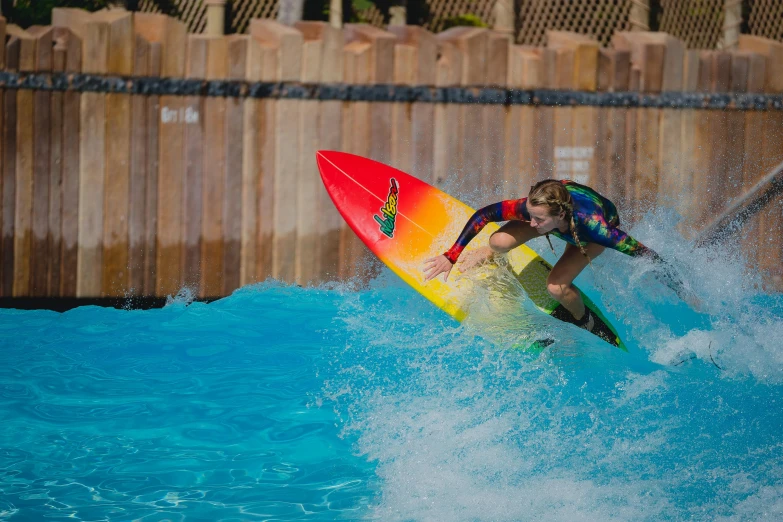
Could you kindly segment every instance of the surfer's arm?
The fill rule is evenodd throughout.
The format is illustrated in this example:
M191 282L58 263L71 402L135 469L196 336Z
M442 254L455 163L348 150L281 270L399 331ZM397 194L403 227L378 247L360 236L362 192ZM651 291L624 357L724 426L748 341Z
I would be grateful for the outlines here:
M453 265L457 260L464 249L476 235L478 235L488 223L493 222L506 221L514 219L529 219L524 213L526 198L516 200L507 200L492 204L476 211L471 217L463 229L453 246L443 254Z
M597 243L634 257L642 257L654 262L657 266L657 278L678 295L682 299L690 302L693 297L674 267L656 252L643 244L625 232L615 227L609 227L606 234L599 234L593 241Z
M644 257L657 262L663 262L663 259L653 250L649 248L625 232L615 227L607 226L598 228L595 232L590 234L589 242L594 242L605 247L611 248L627 255L634 257Z

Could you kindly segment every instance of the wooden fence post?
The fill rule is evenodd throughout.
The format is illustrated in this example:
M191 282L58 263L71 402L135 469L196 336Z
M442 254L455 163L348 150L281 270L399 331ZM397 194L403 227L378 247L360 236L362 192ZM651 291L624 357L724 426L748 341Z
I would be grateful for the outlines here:
M103 274L102 295L123 296L129 287L128 270L128 222L131 127L130 95L124 94L114 94L110 93L105 96L105 181L104 189ZM104 25L107 35L106 73L126 77L132 73L134 56L135 42L132 13L121 10L108 10L92 14L91 23Z
M157 175L157 184L153 186L155 193L148 200L148 209L156 209L155 219L148 215L148 226L154 224L156 236L155 249L155 265L150 267L149 276L154 283L154 293L161 296L176 294L183 281L183 195L185 126L184 117L186 110L185 100L180 97L167 95L151 100L150 114L155 110L157 124L151 125L151 131L157 133L150 136L151 145L157 140L157 150L151 150L151 155L157 158L157 165L152 162L150 174ZM135 31L153 44L160 45L160 74L165 77L181 78L185 76L185 65L187 36L185 24L164 15L144 13L135 13Z
M49 247L49 221L51 178L50 164L51 156L51 93L44 91L33 92L32 152L32 231L30 257L30 286L28 295L39 297L50 295L49 278L52 265L52 253ZM52 27L33 26L26 32L36 39L34 65L36 72L52 72L53 31Z
M394 166L428 182L433 182L434 140L434 105L430 103L415 102L409 105L395 104L392 129L396 134L392 136L392 162ZM395 47L395 83L413 85L436 85L437 45L434 34L421 27L402 25L388 28L398 38Z
M597 109L593 107L556 108L556 120L571 121L570 128L563 132L560 123L556 125L556 136L562 136L555 151L555 176L559 178L569 178L579 183L591 185L597 181L596 160ZM560 59L565 61L565 69L562 80L564 88L570 88L580 91L594 92L597 88L597 80L599 49L598 42L588 37L574 33L558 31L547 31L547 47L558 51ZM569 71L573 78L567 78Z
M226 181L227 206L224 216L227 233L230 238L224 257L227 269L226 287L229 292L238 287L257 282L258 217L259 173L261 162L261 100L247 98L243 100L230 100L229 128L226 138L229 149L227 160ZM262 81L263 53L260 43L248 35L232 35L228 37L229 78L251 82ZM238 134L242 136L242 140L237 139Z
M625 202L624 164L626 151L625 146L624 129L629 109L621 108L599 108L596 123L596 145L595 156L596 188L614 202L621 203ZM613 49L599 49L597 79L597 89L602 92L627 92L630 73L630 52Z
M222 141L219 135L212 134L212 143L205 138L205 128L215 122L207 122L206 99L202 96L186 96L184 100L184 112L177 116L185 116L185 121L180 123L183 129L184 157L182 219L182 247L183 284L194 289L196 294L202 297L209 295L205 290L204 281L206 274L203 256L204 250L205 202L206 192L204 188L206 176L218 176L220 175L207 167L206 162L207 150L213 146L219 149ZM214 36L195 34L188 34L185 64L185 77L194 79L207 80L207 75L209 42ZM210 244L207 248L210 252L216 245Z
M227 156L229 141L241 144L241 137L227 135L228 121L228 99L221 97L206 97L203 101L204 113L198 118L204 122L203 133L205 147L199 156L204 163L203 168L201 246L201 291L204 296L224 296L228 290L224 285L226 268L224 262L226 231L226 189L228 160ZM220 81L228 78L228 51L226 37L208 37L207 42L206 79ZM234 174L242 173L239 168ZM232 278L236 284L239 278ZM241 160L241 152L237 159Z
M482 183L484 144L486 140L485 120L482 107L476 104L458 106L458 125L462 128L458 137L455 157L456 163L451 163L454 169L450 174L457 174L460 181L459 193L465 201L476 206L485 201L486 196L481 193ZM436 35L441 45L453 47L453 52L459 54L461 63L461 73L459 80L461 86L480 86L485 83L487 76L489 33L486 29L470 27L455 27ZM453 132L444 128L445 133Z
M307 181L311 190L314 189L314 201L300 201L308 206L300 208L300 224L299 247L303 257L300 266L303 281L307 283L308 261L304 258L311 241L315 249L312 253L315 263L312 267L317 280L323 281L336 278L339 271L340 257L340 236L344 223L320 180L313 149L338 150L342 148L342 132L343 104L338 101L325 101L321 102L308 102L309 106L317 104L319 115L317 127L312 124L311 110L303 110L302 115L303 136L307 142L314 137L304 128L313 127L316 131L315 144L310 143L310 148L300 155L302 172L307 172L310 176ZM344 39L343 32L326 23L320 22L299 22L294 26L303 33L306 44L311 46L308 52L318 54L320 65L317 70L318 80L325 83L338 83L343 81L343 55ZM311 66L307 74L317 74ZM304 118L311 120L305 123Z
M147 254L145 239L146 198L148 179L148 145L147 130L157 120L148 121L147 97L140 95L131 95L131 115L130 138L131 142L128 221L128 242L129 246L128 261L128 293L135 295L144 295L145 258ZM133 65L133 76L148 76L150 57L150 42L134 32L135 42Z
M303 103L300 125L301 152L299 158L299 175L297 233L297 253L296 280L304 284L312 284L336 273L339 254L339 230L342 220L324 190L316 162L316 151L322 149L340 149L341 108L338 102L307 101ZM294 27L303 34L304 40L301 78L303 82L320 83L332 83L341 81L342 50L343 44L342 33L323 22L298 22ZM338 237L326 238L336 233Z
M299 135L301 100L280 99L269 102L268 106L274 114L274 133L265 137L274 156L273 178L274 182L273 223L273 239L271 245L262 245L262 249L272 247L272 276L285 281L295 281L296 259L298 164L294 159L299 157L300 152ZM250 34L268 48L270 55L276 62L272 81L297 81L301 78L303 36L299 31L270 20L252 19L250 26Z
M77 297L96 297L102 295L103 285L104 199L106 192L105 166L106 156L106 95L102 93L82 93L80 110L79 171L79 207L77 291ZM106 74L108 69L109 29L107 24L92 20L92 15L84 10L66 8L55 8L52 13L52 25L72 29L82 39L82 72L89 74Z
M459 124L460 112L460 107L454 104L437 104L434 109L434 132L433 171L432 183L437 186L442 187L445 181L462 170L461 159L460 155L463 126ZM449 42L449 30L435 36L438 47L438 56L436 64L435 86L440 87L459 86L461 82L463 63L462 55L455 46Z
M504 150L507 142L506 131L506 116L508 111L502 105L485 105L480 108L483 121L484 133L482 137L481 164L480 178L485 191L495 199L501 198L504 187L504 175L505 165ZM509 60L512 38L510 33L491 31L488 36L486 62L486 76L483 83L488 86L503 89L508 87L509 65Z
M14 148L13 154L9 154L9 159L13 157L13 182L7 189L13 196L14 221L13 276L12 282L13 296L30 296L31 282L32 229L33 184L33 164L34 158L33 139L34 97L32 91L19 90L11 91L15 112L13 120L9 119L8 123L14 126L12 137L14 141L6 140L7 145ZM35 38L15 25L8 25L6 29L8 38L7 46L15 56L9 56L9 68L15 67L22 72L35 72L36 44ZM10 172L6 171L5 181L10 182ZM6 153L11 152L7 146Z
M2 234L0 246L0 295L6 297L13 296L15 227L15 166L16 116L16 92L12 90L0 89L2 104L1 113L2 117L1 138L0 138L2 154L0 181L0 220L2 224ZM12 36L7 39L6 24L5 19L0 18L0 29L2 33L2 61L4 69L10 71L18 70L19 50L20 44L19 39Z
M371 147L370 142L370 102L350 102L343 105L342 122L342 150L363 156L370 156ZM343 82L351 84L369 84L371 80L372 70L371 58L372 46L368 42L356 40L350 42L346 39L343 56ZM356 276L357 265L362 256L363 244L343 220L341 226L338 275L341 280L346 280Z
M505 125L505 162L503 174L503 198L510 199L524 196L526 188L531 185L536 177L538 160L538 149L536 145L537 128L535 124L536 114L539 109L529 106L514 105L508 108ZM527 90L540 89L544 87L543 63L539 49L515 45L510 48L508 79L508 88Z

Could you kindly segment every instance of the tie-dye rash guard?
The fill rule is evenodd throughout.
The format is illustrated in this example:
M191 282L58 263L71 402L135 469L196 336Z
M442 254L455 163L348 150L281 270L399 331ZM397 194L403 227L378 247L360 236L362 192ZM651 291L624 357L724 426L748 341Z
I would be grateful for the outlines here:
M573 217L577 230L577 234L583 246L589 243L595 243L632 256L648 256L654 259L659 259L658 255L619 228L620 222L615 205L592 189L569 180L561 180L573 199L574 210ZM495 203L476 211L466 225L453 246L444 254L453 265L470 241L490 222L516 220L531 221L526 206L527 197L516 200L508 200ZM564 234L554 229L551 234L575 246L576 242L570 231Z

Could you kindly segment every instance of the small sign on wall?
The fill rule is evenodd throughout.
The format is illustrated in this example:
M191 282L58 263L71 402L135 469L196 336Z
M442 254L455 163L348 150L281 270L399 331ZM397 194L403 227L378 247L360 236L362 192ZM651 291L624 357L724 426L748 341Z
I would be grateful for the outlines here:
M590 180L590 176L594 152L594 147L555 147L554 151L555 161L555 177L558 179L570 179L581 184L588 184Z
M164 105L161 109L161 123L165 124L180 123L194 124L199 122L199 114L198 110L192 107L172 109Z

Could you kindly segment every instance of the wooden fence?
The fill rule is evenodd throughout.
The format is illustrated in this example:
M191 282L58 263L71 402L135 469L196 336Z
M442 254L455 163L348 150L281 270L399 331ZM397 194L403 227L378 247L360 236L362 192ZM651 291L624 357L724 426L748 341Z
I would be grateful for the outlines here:
M271 278L304 284L354 276L364 250L336 212L321 185L314 158L317 149L338 149L382 160L437 185L457 180L475 204L490 203L482 188L520 197L534 179L570 177L590 184L621 202L625 218L656 204L677 204L691 234L783 159L783 111L684 108L565 106L316 100L187 94L106 92L90 87L58 89L0 88L1 245L0 292L1 296L166 296L188 284L201 296L222 296L243 285ZM741 36L739 52L689 51L679 40L662 33L616 32L610 49L575 33L549 33L547 48L513 46L507 35L477 28L455 28L436 35L418 27L402 26L386 31L366 25L349 25L339 31L321 22L302 22L291 28L269 20L252 20L248 34L212 37L187 33L182 23L162 15L108 11L91 14L78 10L56 9L52 27L19 28L0 24L5 35L0 67L9 72L84 73L99 77L160 77L242 81L453 86L489 85L522 89L563 89L590 92L783 92L783 44L757 37ZM758 216L743 240L754 266L781 275L780 206L780 201Z

